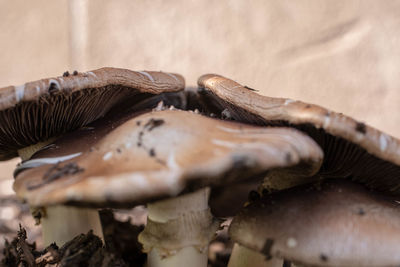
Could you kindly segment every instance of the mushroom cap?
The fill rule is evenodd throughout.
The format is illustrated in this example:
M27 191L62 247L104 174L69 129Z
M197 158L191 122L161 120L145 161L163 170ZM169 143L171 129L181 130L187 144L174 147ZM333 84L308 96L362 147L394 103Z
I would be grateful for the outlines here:
M198 78L199 92L205 100L203 104L207 109L215 113L222 112L228 113L231 118L237 121L262 125L295 127L307 133L321 146L325 155L323 164L317 178L346 178L363 183L369 187L389 193L400 194L400 140L386 134L374 128L340 113L336 113L319 106L283 98L273 98L260 95L234 81L215 74L208 74Z
M56 147L53 154L44 150L20 165L21 172L17 173L14 188L20 198L25 199L31 206L44 206L58 204L67 204L93 206L127 206L140 204L204 187L242 181L269 170L302 164L306 164L308 168L302 169L305 175L311 175L319 169L323 156L321 149L311 138L294 129L278 128L263 128L209 118L192 112L175 110L167 110L146 113L128 120L116 128L99 138L88 149L87 138L69 138L70 142L63 142L63 136L52 145ZM105 130L100 126L96 129L100 132ZM69 152L63 154L64 149Z
M316 186L302 186L263 196L261 200L255 201L243 209L233 220L230 226L229 232L232 239L245 247L261 252L268 256L283 258L291 261L309 266L398 266L400 262L400 209L399 202L367 190L363 186L344 180L333 180Z
M0 160L6 160L17 156L17 150L60 135L83 126L105 115L111 108L124 102L128 105L151 95L182 90L184 86L184 79L180 75L160 72L136 72L124 69L110 68L104 68L96 70L30 82L20 86L11 86L0 89Z

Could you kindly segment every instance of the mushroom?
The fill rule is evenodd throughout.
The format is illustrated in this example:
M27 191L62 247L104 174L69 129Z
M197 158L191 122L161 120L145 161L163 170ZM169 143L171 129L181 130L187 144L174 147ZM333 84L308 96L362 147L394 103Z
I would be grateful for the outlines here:
M55 142L56 149L48 148L37 153L32 160L23 163L17 172L14 188L18 196L36 207L67 204L96 207L130 207L134 205L148 203L148 224L139 237L145 251L149 253L148 266L207 266L207 246L218 225L212 218L208 205L209 187L243 181L271 170L304 164L309 176L319 169L323 155L318 145L310 138L294 129L280 128L263 128L209 118L189 111L171 110L148 112L129 119L97 140L89 149L86 144L88 137L70 138L66 135ZM71 149L76 149L87 148L74 158L57 164L45 164L31 168L33 160L44 162L40 155L51 157L65 156L64 149L71 153ZM92 131L106 132L106 123L103 127L99 125Z
M400 204L392 198L370 191L355 183L341 179L334 179L311 185L305 185L266 195L244 208L232 221L229 231L231 238L245 247L263 255L258 257L265 262L255 266L268 266L268 259L275 258L285 259L301 266L398 266L400 261ZM231 263L229 266L238 266Z
M199 94L203 96L204 109L217 114L224 112L229 114L232 120L259 125L278 126L287 126L294 127L308 134L321 146L325 154L321 169L313 179L317 180L329 178L344 178L364 184L369 188L395 195L400 193L400 140L390 136L376 129L342 114L331 111L319 106L283 98L273 98L260 95L234 81L215 74L207 74L199 78ZM291 187L299 184L311 182L309 179L290 177L294 179L282 179L278 176L273 176L266 180L266 185L272 190L278 190Z
M63 157L48 158L35 161L29 160L33 154L64 134L84 126L95 120L99 119L112 110L116 112L137 102L163 92L175 92L184 89L184 80L180 75L160 72L136 72L124 69L108 68L104 68L82 73L75 72L70 75L67 71L62 77L50 78L24 84L20 86L11 86L0 89L0 160L6 160L19 155L22 159L23 166L47 163L56 163L78 156L74 154ZM60 242L71 239L75 234L92 228L97 235L102 236L100 224L97 211L71 208L60 206L47 209L46 218L43 225L44 232L53 231L47 229L56 228L61 238L52 239L51 234L46 238L47 243L55 241ZM69 172L79 172L79 169L73 169ZM59 223L63 227L55 226ZM81 225L86 225L81 229Z
M236 121L268 126L287 126L294 127L308 134L320 145L324 152L323 163L320 170L312 177L282 175L282 172L269 173L264 180L263 187L271 192L288 188L298 185L331 178L343 178L364 184L368 187L388 194L399 195L400 191L399 179L400 175L400 141L367 125L342 114L333 112L319 106L282 98L273 98L259 95L245 87L231 80L218 75L208 74L199 78L199 93L202 97L203 109L214 113L229 114L229 118ZM239 258L238 254L246 254L246 248L243 252L237 245L231 257Z

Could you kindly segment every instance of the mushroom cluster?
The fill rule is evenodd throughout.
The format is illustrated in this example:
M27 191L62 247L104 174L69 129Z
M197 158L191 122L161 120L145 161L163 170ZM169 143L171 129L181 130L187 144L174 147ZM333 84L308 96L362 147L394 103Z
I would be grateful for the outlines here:
M62 245L77 235L91 230L102 239L102 230L97 209L108 208L127 208L146 204L148 212L147 224L138 238L148 256L146 266L207 266L209 244L220 227L221 218L234 217L229 230L231 237L236 243L228 266L288 266L292 263L308 266L389 266L399 264L400 229L395 222L400 214L395 197L400 190L397 178L400 174L400 141L353 119L317 106L287 99L276 99L260 96L250 89L224 77L210 74L200 77L198 90L186 90L183 78L177 74L158 72L136 72L122 69L104 68L98 70L42 80L19 86L0 89L0 159L4 160L19 155L22 161L14 171L14 189L18 197L30 205L34 216L42 226L45 245L55 243Z
M400 208L395 196L399 195L400 159L400 141L365 124L344 115L330 111L322 107L288 99L261 96L233 81L218 75L204 75L199 79L200 93L211 110L228 112L232 119L241 122L250 122L260 125L273 127L288 126L298 129L307 134L315 140L324 152L324 158L320 168L313 176L286 175L278 172L268 174L259 188L260 197L249 203L234 218L230 226L229 234L236 243L228 266L290 266L292 263L297 266L398 266L400 260L397 255L400 251L400 243L396 221L400 214Z

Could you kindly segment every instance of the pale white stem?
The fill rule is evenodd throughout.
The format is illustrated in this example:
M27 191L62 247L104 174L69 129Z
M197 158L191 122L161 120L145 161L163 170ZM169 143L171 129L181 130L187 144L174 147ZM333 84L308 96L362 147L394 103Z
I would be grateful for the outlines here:
M104 241L102 228L98 211L94 209L88 209L65 206L60 205L56 206L46 207L44 216L41 219L42 231L43 233L44 245L47 246L54 242L59 246L61 246L72 239L76 236L83 233L86 234L89 230L93 230L93 233L98 236Z
M174 198L150 204L148 204L148 223L145 229L139 236L139 240L143 245L145 251L148 252L147 267L161 267L184 266L203 267L207 266L208 254L208 244L215 232L218 226L213 220L208 206L209 192L209 188Z
M235 244L227 267L246 267L250 266L259 267L282 267L283 263L282 259L273 258L266 261L266 256L253 250L247 248L236 243Z

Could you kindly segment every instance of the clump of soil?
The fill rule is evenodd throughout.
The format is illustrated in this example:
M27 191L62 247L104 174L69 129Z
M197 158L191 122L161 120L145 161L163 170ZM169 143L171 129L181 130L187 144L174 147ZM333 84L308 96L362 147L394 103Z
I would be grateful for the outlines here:
M132 225L129 221L123 222L115 220L111 211L102 211L101 216L104 232L105 246L102 242L101 239L90 231L86 234L79 235L59 248L56 244L52 244L41 251L36 250L36 245L28 243L25 229L21 227L16 236L11 242L6 240L5 247L3 251L3 259L0 263L0 266L11 266L26 267L36 266L40 267L51 266L57 266L61 267L68 266L76 267L85 266L94 267L100 266L104 267L113 266L124 266L143 267L147 256L141 252L141 246L137 240L137 235L143 230L143 226L138 226Z
M103 227L103 233L106 245L106 249L113 254L122 259L129 264L126 266L144 266L146 259L146 254L142 253L142 245L138 241L138 236L140 232L144 229L144 225L137 226L130 223L130 219L124 222L119 221L115 219L113 214L111 210L102 210L100 213L101 220Z
M138 234L143 230L144 226L133 225L130 220L124 221L119 221L115 219L111 210L102 210L100 214L103 230L105 246L98 236L94 235L91 231L86 234L79 235L61 247L53 244L40 251L36 249L36 244L27 242L27 235L25 229L21 227L16 236L11 242L5 240L5 247L3 251L3 258L0 263L0 267L7 266L30 267L48 267L52 266L63 267L77 267L86 266L93 267L97 266L106 267L112 266L125 267L141 267L145 266L146 254L141 252L142 247L137 238ZM231 253L232 243L227 235L226 226L224 229L218 233L217 238L210 244L210 249L208 267L226 267Z
M0 264L0 266L35 266L35 261L34 263L35 258L33 254L36 248L36 244L30 244L26 242L26 238L27 238L25 229L20 226L20 230L18 232L16 236L10 244L6 238L5 243L5 247L3 251L4 257Z

